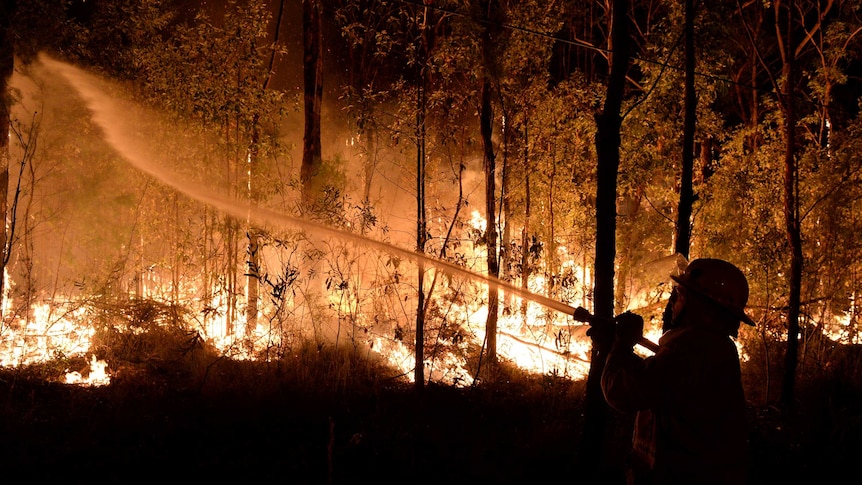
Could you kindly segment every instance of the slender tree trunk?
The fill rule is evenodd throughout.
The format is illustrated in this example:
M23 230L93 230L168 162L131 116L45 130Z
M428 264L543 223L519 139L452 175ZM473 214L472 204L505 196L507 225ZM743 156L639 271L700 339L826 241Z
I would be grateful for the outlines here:
M32 126L24 149L24 157L20 170L16 190L20 195L25 171L23 164L26 164L28 194L22 219L23 226L23 247L25 252L24 261L26 272L25 308L31 308L35 302L37 294L36 281L36 275L34 271L35 247L34 226L38 225L32 216L35 203L34 197L38 180L34 162L35 149L36 141L40 131L37 126ZM19 219L14 215L18 210L18 201L12 203L13 220ZM15 224L10 224L12 233L15 229ZM4 303L0 298L0 304Z
M485 180L485 208L486 226L485 239L487 250L487 274L495 279L499 276L498 242L496 198L496 156L493 144L493 113L491 99L493 90L492 81L495 70L492 49L492 38L491 25L484 25L480 35L483 75L481 81L479 114L480 130L483 146L483 169ZM499 309L499 288L489 284L488 293L488 312L486 322L486 348L488 362L493 365L497 362L497 329ZM499 6L492 1L482 1L480 5L482 19L497 18Z
M596 135L597 164L595 277L594 296L594 313L597 317L609 319L614 317L614 272L615 250L617 181L620 153L621 109L630 56L630 44L627 12L629 5L628 0L613 0L612 11L610 49L612 53L606 94L603 109L596 117L597 130ZM602 394L600 381L607 354L610 349L611 342L595 342L591 351L591 363L587 380L585 400L585 421L580 450L580 458L588 483L596 483L600 471L605 428L608 412L608 407Z
M555 140L553 144L551 159L551 170L548 176L548 188L546 204L547 206L547 251L544 253L546 265L549 273L556 274L559 267L559 260L557 250L555 208L556 187L557 163L557 144ZM555 288L556 278L547 278L545 285L546 295L552 298L555 297ZM558 133L558 128L556 125L554 131Z
M496 191L496 172L495 155L493 147L492 136L491 81L487 76L482 82L481 95L480 124L484 150L483 166L485 178L485 190L486 234L488 275L496 278L500 275L497 254ZM498 299L499 291L497 287L489 285L488 296L488 314L486 323L487 359L492 364L497 362L497 341Z
M695 61L694 36L694 0L685 0L684 42L685 46L684 123L683 131L682 164L679 199L675 235L674 251L688 259L691 241L691 216L695 198L693 190L694 140L696 125L696 110L697 104L694 81Z
M261 263L260 250L260 229L252 224L249 216L247 221L246 272L246 325L245 334L247 338L252 338L257 327L259 310L259 298L261 273L260 268ZM247 177L248 199L252 205L257 206L260 198L260 190L257 182L260 160L260 114L254 113L251 130L252 138L249 148ZM271 50L267 72L262 88L263 92L268 89L272 78L276 55L276 49ZM284 0L280 0L274 31L273 45L278 43L282 19L284 11Z
M200 242L200 255L202 263L202 281L203 287L201 296L207 308L211 307L214 303L213 298L213 271L211 254L211 249L214 245L213 229L214 225L210 218L210 207L204 207L202 216L203 224L203 236ZM202 319L204 328L208 329L211 312L208 311L203 313Z
M246 222L247 231L246 260L246 319L245 336L249 339L253 338L257 327L259 310L260 266L261 262L260 253L260 229L252 224L250 214ZM260 129L257 115L255 115L252 128L252 141L249 149L248 164L248 197L250 205L257 206L259 202L259 191L256 179L258 170L260 151Z
M427 222L425 206L425 137L424 114L424 91L419 94L419 109L417 113L417 213L417 250L418 254L424 254L427 240ZM421 390L424 386L424 364L425 292L424 285L425 267L423 262L420 258L417 273L417 310L415 330L416 335L415 348L415 357L414 380L416 389Z
M2 267L0 267L0 309L2 309L5 298L5 270L10 258L10 248L5 221L8 221L8 193L10 153L9 149L10 127L10 107L6 99L8 89L14 66L14 49L11 28L12 9L15 2L3 2L0 6L0 98L0 151L0 221L4 222L0 232L0 251L2 251Z
M225 296L225 336L235 336L235 328L237 304L237 273L239 269L237 264L238 242L237 234L239 229L237 219L231 215L224 215L224 246L226 265L224 269L225 279L223 291ZM224 170L227 192L233 197L237 197L236 168L236 140L232 140L232 128L239 129L238 120L226 120L225 125L225 140L228 146L225 156Z
M427 98L428 74L426 66L428 61L429 43L427 25L427 16L428 10L426 6L423 10L423 18L419 21L421 30L417 52L417 91L416 122L417 158L417 253L424 254L427 240L427 216L425 203L426 153L426 127L425 123L427 104ZM425 353L424 349L425 339L424 333L425 327L425 291L424 287L425 267L421 258L418 265L417 282L417 309L415 331L416 335L415 350L414 384L417 391L423 391L425 378L424 365Z
M530 259L530 253L531 243L530 239L531 219L531 179L530 177L531 169L529 161L529 151L528 122L525 116L524 129L524 157L525 177L524 184L525 188L524 219L521 235L521 287L527 291L532 269ZM521 309L522 320L526 323L527 307L527 299L522 300Z
M173 210L173 217L174 221L172 230L175 239L173 242L173 253L171 261L171 305L172 309L179 308L180 302L181 269L183 259L187 254L184 248L183 233L184 221L180 214L179 201L179 193L173 190L171 199Z
M796 373L798 364L799 334L799 325L803 258L798 196L798 171L796 159L796 131L795 84L797 75L795 63L794 28L795 0L790 0L787 9L787 21L785 61L783 67L784 88L782 92L783 104L785 109L784 126L785 135L784 186L784 209L786 233L790 249L790 272L788 276L789 292L787 323L788 327L787 344L781 400L782 405L789 406L794 402ZM781 32L777 24L777 33Z
M512 254L511 250L512 230L513 206L510 195L511 191L511 165L509 160L510 136L510 130L508 126L503 126L502 135L503 146L501 151L502 155L501 180L501 192L500 197L501 205L498 219L502 228L498 266L502 274L502 279L511 283L511 276ZM511 292L504 292L504 310L509 312L512 307L515 295ZM505 120L512 119L504 113Z
M318 190L316 178L322 164L321 138L321 110L323 89L322 80L322 56L320 0L303 0L303 13L304 59L303 63L304 75L304 106L305 126L303 142L303 155L300 176L303 203L307 204L313 201Z
M684 42L685 60L684 105L684 118L682 152L682 164L680 178L680 189L674 235L674 252L683 256L688 260L691 244L691 219L695 198L693 189L694 155L694 139L696 127L696 97L694 81L695 67L694 28L694 0L685 0ZM662 331L668 331L673 324L672 311L674 299L668 299L662 318Z
M226 282L225 292L227 304L226 311L226 335L231 336L235 336L235 326L237 319L237 303L238 273L239 269L238 262L238 253L239 249L238 238L239 226L236 219L232 216L228 216L226 223L227 240L225 249L227 257Z

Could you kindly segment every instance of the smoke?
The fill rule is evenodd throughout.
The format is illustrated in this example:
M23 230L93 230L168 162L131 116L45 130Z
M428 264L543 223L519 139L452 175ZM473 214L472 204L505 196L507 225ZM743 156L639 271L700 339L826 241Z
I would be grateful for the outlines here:
M574 308L552 299L527 291L501 280L391 244L383 242L270 209L236 201L219 191L191 181L175 171L167 168L165 163L157 163L159 157L139 132L135 118L129 114L140 109L108 94L99 87L100 81L96 76L76 67L41 54L39 58L41 63L64 78L74 89L90 110L92 118L102 131L105 141L119 154L134 167L162 183L202 203L207 204L226 214L239 218L248 218L262 224L271 224L278 227L293 227L320 235L351 241L372 249L399 256L403 258L450 274L468 278L507 291L555 310L570 314L574 313Z

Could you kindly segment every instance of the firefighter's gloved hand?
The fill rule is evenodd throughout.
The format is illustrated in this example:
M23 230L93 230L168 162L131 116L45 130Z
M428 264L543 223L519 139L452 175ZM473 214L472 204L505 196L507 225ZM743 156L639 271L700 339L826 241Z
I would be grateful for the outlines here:
M636 345L643 335L644 319L639 315L628 311L619 315L615 318L616 326L615 338L614 347L632 348Z
M594 322L586 333L592 340L594 346L608 348L615 342L615 325L610 322L604 321L606 322Z

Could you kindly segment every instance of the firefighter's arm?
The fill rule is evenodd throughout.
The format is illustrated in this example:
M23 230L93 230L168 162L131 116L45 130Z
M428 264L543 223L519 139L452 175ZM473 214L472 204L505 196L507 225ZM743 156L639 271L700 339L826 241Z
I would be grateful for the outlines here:
M631 412L647 408L651 404L652 394L650 379L648 375L648 362L634 353L633 348L642 339L643 325L643 318L631 312L627 312L617 316L614 342L606 361L601 380L602 389L606 400L611 407L622 412Z

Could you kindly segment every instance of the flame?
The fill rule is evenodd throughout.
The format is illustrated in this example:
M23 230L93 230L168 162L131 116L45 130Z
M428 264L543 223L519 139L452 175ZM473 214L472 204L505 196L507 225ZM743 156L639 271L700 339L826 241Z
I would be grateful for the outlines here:
M557 375L575 379L585 378L589 370L591 342L585 335L585 326L576 322L565 312L549 309L531 300L509 295L501 288L498 312L497 355L528 372ZM87 307L78 301L62 304L36 303L28 315L5 319L0 328L0 366L16 366L45 361L57 356L87 355L95 329L90 325ZM281 344L286 337L269 327L265 304L261 303L259 323L248 330L243 318L229 319L229 303L223 290L213 287L209 301L198 303L207 308L207 317L196 323L195 330L211 345L232 359L257 359L274 343ZM340 324L345 321L366 331L359 336L352 334L347 337L355 342L364 338L370 350L401 372L406 379L412 381L415 357L410 347L400 340L373 332L373 318L364 314L360 299L362 280L358 278L332 288L324 300ZM469 344L482 347L486 340L487 302L479 296L488 286L477 284L475 297L446 301L447 319L460 325ZM426 380L460 386L472 383L473 377L464 360L453 352L435 354L425 360ZM90 373L85 377L79 372L68 372L64 378L67 384L87 386L108 385L111 379L107 362L92 354L90 358ZM590 278L587 269L578 266L565 248L559 248L559 255L567 270L584 278ZM535 272L525 286L533 293L542 294L548 286L543 272ZM478 246L472 251L470 263L481 268L487 247ZM156 299L159 282L155 275L151 275L145 291ZM474 229L481 230L486 224L477 211L473 211L470 222ZM648 328L646 334L650 340L657 341L661 333L659 328ZM850 320L848 316L845 322L838 322L838 331L845 334ZM585 301L585 295L572 291L567 297ZM234 314L244 315L241 300ZM591 281L581 281L582 288L590 287ZM741 358L748 358L738 342ZM632 302L638 301L644 295L634 295ZM8 298L3 302L8 312ZM428 273L433 276L435 269L431 268ZM136 327L127 331L141 331ZM291 299L287 304L296 305Z
M58 355L74 355L86 353L90 347L90 341L95 331L92 327L82 326L78 323L87 311L82 307L63 313L58 317L52 316L56 313L46 302L33 305L32 316L24 316L4 323L0 329L0 365L14 367L46 361L51 357Z
M72 372L66 374L65 381L67 384L71 384L83 386L102 386L110 384L110 376L107 370L107 363L102 360L98 360L96 356L92 355L90 366L90 372L86 378L76 371Z

